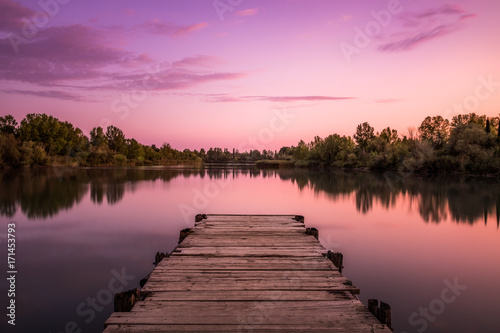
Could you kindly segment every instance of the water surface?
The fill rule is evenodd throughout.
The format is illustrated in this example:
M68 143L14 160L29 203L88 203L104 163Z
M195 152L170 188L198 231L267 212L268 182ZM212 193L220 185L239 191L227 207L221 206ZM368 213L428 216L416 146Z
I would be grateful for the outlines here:
M15 332L99 332L113 310L111 292L138 287L140 279L150 272L156 251L169 252L177 245L179 230L194 225L194 215L198 213L275 214L304 214L306 226L318 228L321 242L326 248L344 253L344 274L361 289L360 299L366 304L368 298L380 299L392 305L394 332L500 332L500 285L500 181L493 179L470 177L418 176L400 173L332 172L288 170L154 168L71 169L56 168L39 170L13 170L0 173L0 228L0 258L7 258L7 223L16 224L16 267L18 271L16 285L16 327L9 326L4 313L0 329ZM4 310L7 306L7 282L2 278L0 304Z

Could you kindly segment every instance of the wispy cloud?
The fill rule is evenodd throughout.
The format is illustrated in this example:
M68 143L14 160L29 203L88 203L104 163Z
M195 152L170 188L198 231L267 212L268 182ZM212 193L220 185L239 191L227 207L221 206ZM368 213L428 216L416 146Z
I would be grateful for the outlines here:
M200 30L208 26L208 23L204 22L200 22L202 23L199 23L183 27L181 27L174 32L173 35L174 36L182 36L187 35L195 31Z
M444 5L440 7L428 9L424 11L416 13L406 13L399 16L403 26L402 31L389 37L389 40L378 47L378 50L385 52L393 52L410 50L420 44L453 32L462 27L462 22L468 19L475 17L476 14L468 13L458 5Z
M44 91L34 90L14 90L6 89L1 91L3 92L13 94L30 95L40 97L54 98L57 99L75 101L83 101L85 100L82 96L63 91L48 90Z
M446 4L442 6L441 7L429 9L420 13L415 14L414 16L419 19L427 18L442 15L461 15L465 12L464 11L459 5L454 5Z
M378 50L385 51L403 51L412 49L416 45L434 38L450 33L453 30L448 26L443 25L433 28L432 30L424 31L410 37L381 45Z
M162 34L171 36L176 37L182 37L190 34L198 30L200 30L208 26L208 23L204 22L184 26L176 25L172 23L168 22L163 22L157 19L153 20L135 27L135 30L140 30L144 31L148 33L157 34Z
M254 8L252 9L248 9L235 12L235 15L238 16L252 16L257 14L258 12L258 8Z
M203 99L208 102L214 103L237 102L259 101L263 101L284 103L301 102L306 101L310 102L319 101L334 101L356 99L356 97L347 97L325 96L235 96L224 94L211 94L207 95L198 95Z
M173 67L178 68L184 68L201 67L208 68L217 66L222 64L225 62L221 58L212 56L204 55L200 55L192 57L187 57L173 63Z
M159 78L157 86L155 90L165 90L186 89L200 84L219 81L228 80L233 80L242 78L247 75L243 73L220 72L210 73L193 73L173 72L168 74L163 78Z
M285 102L309 101L334 101L343 100L356 99L353 97L345 97L323 96L247 96L244 98L264 101L287 103Z

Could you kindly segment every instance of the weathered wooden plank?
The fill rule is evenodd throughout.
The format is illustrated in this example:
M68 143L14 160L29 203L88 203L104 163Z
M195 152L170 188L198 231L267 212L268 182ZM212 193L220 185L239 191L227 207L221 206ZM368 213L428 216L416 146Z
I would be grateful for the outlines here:
M192 255L215 256L276 256L299 257L316 257L326 255L327 251L321 246L300 247L264 247L266 248L258 247L211 247L208 246L204 247L178 247L171 255Z
M221 312L206 316L204 314L206 310L201 310L194 312L185 312L180 315L168 315L159 311L154 314L150 314L146 312L113 313L106 323L108 324L148 324L152 325L163 324L187 324L210 325L238 325L246 323L248 324L287 325L293 325L304 324L304 321L324 325L335 326L339 325L343 326L351 322L359 322L364 320L368 321L374 317L370 312L362 310L362 304L356 309L349 308L342 312L337 309L324 309L318 308L306 311L280 312L276 308L271 314L269 309L263 308L259 310L247 312L235 311ZM375 320L372 324L376 324Z
M154 269L158 271L163 271L167 270L172 271L176 270L183 271L199 270L201 271L242 270L253 271L251 270L264 271L272 270L275 271L301 271L305 270L312 271L330 270L334 271L338 271L331 261L317 260L319 258L307 258L307 260L302 260L305 258L294 258L292 259L280 257L205 257L183 256L172 256L169 260L165 260ZM241 261L236 260L241 258Z
M146 292L153 291L192 291L215 290L225 289L228 290L240 290L244 291L257 290L266 290L270 291L279 290L304 291L324 291L339 292L348 291L359 295L359 289L353 286L345 285L341 283L327 282L319 283L303 283L297 280L286 282L271 282L267 283L263 281L250 282L246 281L237 281L229 286L227 283L208 282L203 286L196 282L177 282L171 283L165 280L161 281L148 282L142 290Z
M128 332L132 333L141 332L165 332L174 333L197 332L245 332L274 333L278 332L297 333L313 333L317 332L348 333L359 332L382 333L388 333L387 329L382 324L375 324L371 326L369 330L366 330L366 324L348 323L343 326L338 326L332 327L327 325L310 323L311 324L294 324L290 325L286 324L278 325L262 325L257 323L255 324L226 325L125 325L111 325L103 332L108 333L114 333L119 332L124 333Z
M151 276L144 288L145 289L159 288L155 290L163 290L162 288L169 288L164 290L173 290L171 288L182 289L201 290L213 288L224 288L228 290L279 289L308 290L320 288L320 290L340 289L345 290L353 288L347 284L347 278L338 278L328 277L312 278L291 276L288 278L278 279L280 278L268 279L264 277L234 277L220 278L193 276L170 276L160 277ZM168 286L162 287L163 284L168 284Z
M267 290L237 291L229 290L204 290L200 291L189 291L151 292L145 300L145 302L150 301L250 301L321 301L350 300L354 298L351 293L347 292L316 291L278 290L273 291Z
M142 313L151 316L171 316L169 317L181 316L188 313L198 313L197 317L211 317L220 316L222 312L226 316L236 315L240 313L248 313L253 311L274 312L274 315L280 315L293 313L297 316L303 316L318 315L318 312L325 313L334 312L338 313L347 312L367 311L365 307L358 301L353 300L321 301L262 301L258 302L254 301L167 301L151 301L147 302L143 301L137 302L132 311Z
M219 240L216 238L205 238L197 237L195 238L187 239L180 244L179 247L251 247L268 247L270 243L275 247L290 247L294 245L301 248L315 245L312 240L304 239L287 239L271 237L267 238L259 237L243 239L223 239Z
M236 271L228 270L220 270L216 271L212 270L185 270L179 271L178 270L166 270L155 270L149 280L161 278L170 278L174 279L179 277L188 278L231 279L237 278L240 279L244 278L251 279L283 279L312 279L335 278L347 280L336 271L323 270L321 271L308 271L310 270L293 271L283 270L263 271L255 270L251 271L243 270Z
M216 264L225 265L229 264L250 265L254 264L256 265L277 264L277 265L290 263L293 264L299 264L304 267L323 265L329 265L331 261L325 259L321 256L316 256L305 259L293 257L287 258L282 258L278 257L274 258L262 257L223 257L219 258L208 257L204 258L201 256L195 257L171 256L170 257L161 261L156 267L160 268L167 266L189 264L197 265L206 262L210 264Z

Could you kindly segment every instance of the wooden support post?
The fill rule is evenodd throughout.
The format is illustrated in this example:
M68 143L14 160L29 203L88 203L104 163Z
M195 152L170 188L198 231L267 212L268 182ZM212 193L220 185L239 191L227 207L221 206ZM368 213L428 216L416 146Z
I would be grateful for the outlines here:
M378 304L378 300L376 299L369 299L368 302L368 309L374 316L378 318L378 311L379 307Z
M334 265L339 269L339 273L342 273L343 267L343 254L339 252L335 252L334 254L333 252L333 257L332 257Z
M306 234L311 235L313 235L317 240L319 236L319 232L318 229L314 228L306 228Z
M342 273L343 267L343 254L339 252L333 252L329 250L327 256L327 258L331 260L334 265L339 269L339 273Z
M381 324L387 325L392 331L391 307L387 303L381 302L380 303L380 308L379 305L379 301L375 299L369 299L368 302L368 310L379 320Z
M185 228L180 231L179 242L177 243L181 243L187 236L193 232L193 229L191 228Z
M296 215L294 219L299 222L304 223L304 216L298 215Z
M140 296L140 292L139 288L135 288L135 289L119 293L116 294L114 300L114 311L117 312L130 312L135 303L139 300Z
M379 320L382 322L380 323L385 323L392 331L392 326L391 309L390 305L381 301L380 303L379 318L380 316Z
M195 217L195 222L199 222L203 220L203 219L207 219L207 215L205 214L197 214Z
M163 253L157 252L155 256L155 262L154 260L153 265L157 266L158 264L159 263L160 263L163 258L168 258L170 255L167 253Z
M165 258L167 258L171 255L168 253L163 253L157 252L155 256L155 260L153 263L154 266L156 266ZM139 282L141 289L146 284L150 277L152 273L151 271L146 277L140 280L140 284Z

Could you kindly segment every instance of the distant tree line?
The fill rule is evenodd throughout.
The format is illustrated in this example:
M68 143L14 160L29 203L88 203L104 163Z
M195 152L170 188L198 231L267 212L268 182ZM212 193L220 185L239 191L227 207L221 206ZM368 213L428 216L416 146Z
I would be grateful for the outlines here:
M198 164L202 161L197 155L187 150L183 152L174 149L166 142L160 149L153 145L149 146L141 144L134 139L127 138L121 130L114 126L108 126L105 131L102 127L95 127L90 132L90 137L86 136L80 129L67 122L45 114L28 114L19 125L12 115L0 117L0 167L60 166L95 166L154 165L178 163L189 164Z
M261 167L287 167L291 166L324 169L356 169L385 170L426 173L457 173L500 174L500 126L499 117L490 117L470 113L453 116L451 122L441 116L426 117L418 128L410 127L404 135L400 135L396 130L388 127L378 132L367 122L358 125L352 137L333 134L325 138L317 136L309 144L302 140L295 146L286 146L277 151L253 151L241 153L236 150L231 152L227 149L211 148L207 153L203 150L194 152L205 162L254 161Z
M157 165L179 163L188 164L242 162L258 162L258 165L270 167L291 166L330 169L358 169L387 170L430 173L440 172L457 173L500 174L500 118L471 113L453 116L451 121L440 116L426 117L418 128L412 127L403 135L388 127L378 132L366 122L358 125L352 137L333 134L325 138L317 136L309 144L301 140L296 146L282 147L279 151L265 150L253 150L241 152L236 149L218 148L178 151L165 142L161 148L141 144L134 139L128 139L120 129L114 126L92 128L89 138L78 128L69 123L44 114L28 114L19 125L11 114L0 118L0 167L59 165L90 166L109 165Z
M200 151L194 150L194 152L197 156L201 158L203 162L214 163L241 162L254 162L262 160L273 160L278 157L277 152L270 150L262 150L262 152L258 150L251 150L247 152L241 152L238 150L233 148L231 151L225 147L224 149L217 147L211 148L207 151L201 147Z

